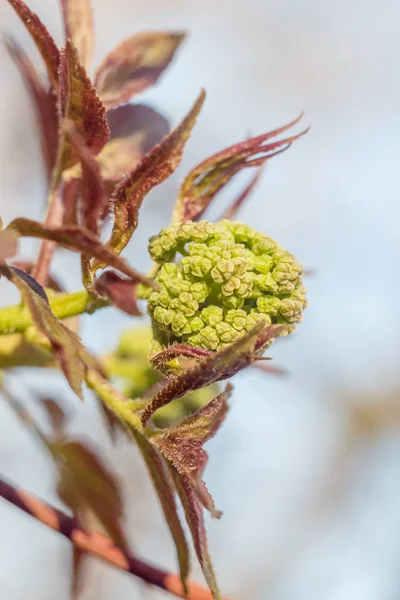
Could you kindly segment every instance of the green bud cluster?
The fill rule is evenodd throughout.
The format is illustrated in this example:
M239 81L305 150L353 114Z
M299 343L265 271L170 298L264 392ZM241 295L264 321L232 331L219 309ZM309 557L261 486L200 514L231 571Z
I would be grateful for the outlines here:
M279 246L270 238L239 222L224 220L214 224L204 221L179 223L165 228L156 236L150 237L149 248L150 257L160 266L154 280L158 288L153 291L145 290L142 295L148 300L148 312L152 319L155 340L162 347L178 342L213 350L218 350L228 345L249 330L261 319L268 324L288 324L291 331L301 319L306 303L305 289L302 283L302 266L289 252Z

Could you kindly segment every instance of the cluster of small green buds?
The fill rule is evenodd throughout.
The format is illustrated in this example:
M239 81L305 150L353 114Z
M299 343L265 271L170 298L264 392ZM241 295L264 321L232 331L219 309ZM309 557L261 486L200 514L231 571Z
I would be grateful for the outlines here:
M287 324L290 332L301 319L306 303L305 289L302 283L302 266L289 252L279 246L270 238L239 222L224 220L214 224L205 221L178 223L165 228L156 236L150 237L149 250L150 256L159 266L155 279L156 289L143 291L142 296L148 300L148 312L152 319L154 337L160 347L164 347L177 342L217 351L230 344L262 319L268 324Z

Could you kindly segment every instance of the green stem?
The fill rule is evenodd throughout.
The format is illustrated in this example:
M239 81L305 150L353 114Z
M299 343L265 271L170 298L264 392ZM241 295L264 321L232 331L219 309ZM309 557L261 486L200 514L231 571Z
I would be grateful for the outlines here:
M98 309L108 305L106 301L96 299L85 290L82 290L77 292L53 295L49 297L49 302L52 310L57 318L64 319L88 312L91 313ZM21 305L15 305L0 309L0 335L7 335L12 333L23 332L33 324L30 312L27 308Z

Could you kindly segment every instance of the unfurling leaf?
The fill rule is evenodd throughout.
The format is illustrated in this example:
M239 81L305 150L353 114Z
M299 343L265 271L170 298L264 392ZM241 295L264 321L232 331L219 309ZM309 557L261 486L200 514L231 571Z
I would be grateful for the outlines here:
M157 82L164 69L169 65L175 53L185 36L180 33L176 34L163 32L150 32L148 33L140 33L125 40L107 54L98 68L95 75L95 86L103 103L109 109L127 102L134 96Z
M213 516L218 518L221 514L215 507L213 500L202 480L202 476L209 456L202 447L206 442L213 437L220 427L229 409L228 401L233 387L228 384L225 390L210 402L177 425L164 430L159 434L154 435L152 441L179 476L184 474L203 506L209 510Z
M124 312L133 316L143 316L137 304L136 289L135 290L137 284L130 279L126 279L121 277L113 271L106 271L98 278L95 284L95 289L101 296L105 296L111 303Z
M48 340L73 391L81 398L82 394L82 384L84 379L85 369L84 359L86 352L78 337L57 319L51 310L44 289L32 277L17 269L10 267L2 267L2 273L15 284L21 293L23 301L30 313L37 330Z
M249 167L261 166L270 158L288 148L290 144L306 133L307 129L296 135L270 143L264 143L272 138L284 132L295 125L302 118L302 114L297 118L284 126L260 136L255 137L227 148L208 158L193 169L184 180L180 189L173 216L174 220L179 222L199 219L219 190L229 182L234 175L243 169Z
M185 144L195 123L205 98L205 93L203 89L190 111L177 128L164 138L160 143L147 153L134 170L118 183L113 194L112 200L114 213L114 221L112 233L108 244L119 254L127 245L138 224L138 216L141 205L144 198L152 188L166 180L177 168L181 160Z
M7 230L5 231L0 230L0 265L4 264L4 259L8 259L13 257L16 253L18 248L18 236L15 232Z
M8 0L9 4L13 7L32 37L46 65L50 81L53 86L56 90L58 86L58 69L60 53L53 39L37 15L29 9L23 0Z
M94 43L93 24L93 17L91 4L91 0L61 0L65 32L67 38L71 39L78 51L82 63L88 70L92 60Z
M171 470L173 479L185 513L186 520L190 529L196 553L206 581L212 593L214 600L221 600L221 598L214 570L208 548L207 539L204 523L203 508L188 479L185 475L178 474L175 470Z
M9 224L5 231L15 231L22 237L29 237L52 240L61 246L73 251L89 255L118 270L135 281L142 282L148 285L150 284L149 280L135 270L123 259L119 256L110 248L102 244L98 238L88 231L76 226L67 226L56 228L47 227L38 222L22 218L18 218Z
M253 362L258 340L264 329L268 330L272 327L278 334L277 326L265 327L265 321L259 321L253 328L227 347L205 358L193 367L186 369L179 374L171 378L165 386L158 392L154 396L142 415L142 422L144 426L156 410L189 392L195 390L230 377L243 368Z
M133 430L132 432L144 459L150 476L152 480L173 539L175 544L182 583L185 590L186 581L189 574L190 566L189 548L186 539L185 533L181 524L176 503L174 484L162 458L155 447L153 447L143 435Z
M58 139L58 121L56 103L56 98L52 90L48 90L41 80L37 71L25 53L13 39L5 37L6 48L17 65L20 71L33 102L39 126L42 152L46 168L48 180L50 180L55 163L57 153Z
M221 219L234 219L242 206L252 192L261 177L263 166L262 166L257 169L255 174L241 194L231 203L222 215Z
M95 155L99 153L109 138L109 130L106 117L106 109L98 97L96 91L87 75L84 67L80 62L78 51L69 39L66 45L61 51L59 74L60 113L65 121L71 121L88 148ZM60 160L60 170L62 171L76 163L78 158L68 139L64 136L62 152ZM64 125L62 124L62 134Z
M115 476L108 468L94 450L87 442L77 441L56 441L51 444L52 450L60 466L59 490L60 496L76 515L85 514L88 510L93 514L113 540L117 544L127 549L128 545L122 526L123 507L120 489Z

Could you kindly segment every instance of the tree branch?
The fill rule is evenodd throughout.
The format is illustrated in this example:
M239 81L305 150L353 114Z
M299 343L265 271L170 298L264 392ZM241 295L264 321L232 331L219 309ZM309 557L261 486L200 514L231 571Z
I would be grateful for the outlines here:
M22 510L50 528L64 535L78 549L100 559L141 579L147 583L163 589L178 597L190 600L212 600L211 591L193 582L188 581L188 595L185 595L179 575L166 572L139 559L114 544L111 539L99 532L84 531L75 519L24 491L18 489L0 477L0 497Z

